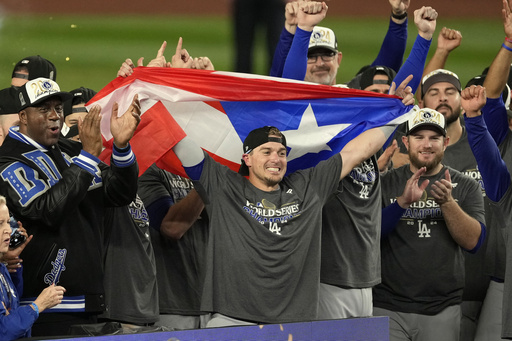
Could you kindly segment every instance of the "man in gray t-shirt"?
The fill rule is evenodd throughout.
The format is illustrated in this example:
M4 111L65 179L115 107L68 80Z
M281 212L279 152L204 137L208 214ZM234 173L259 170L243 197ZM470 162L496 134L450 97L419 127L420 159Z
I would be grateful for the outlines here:
M441 113L431 109L422 109L409 120L406 136L403 140L409 152L410 164L392 170L382 175L381 181L383 202L381 255L382 265L382 283L374 288L374 316L390 316L390 340L402 340L416 337L427 340L459 340L461 305L464 282L464 265L462 251L476 252L485 238L484 206L479 184L468 176L442 164L444 152L449 142L444 117Z
M393 128L377 128L366 131L347 144L339 153L309 169L298 171L286 176L287 160L286 138L277 128L268 126L251 131L244 142L244 152L240 172L236 173L217 163L186 137L173 148L191 179L196 181L196 189L203 198L210 221L210 235L207 250L206 273L202 298L201 310L215 313L206 327L216 327L238 324L265 323L278 323L315 320L317 311L320 261L320 243L322 220L322 207L344 177L356 166L378 151Z

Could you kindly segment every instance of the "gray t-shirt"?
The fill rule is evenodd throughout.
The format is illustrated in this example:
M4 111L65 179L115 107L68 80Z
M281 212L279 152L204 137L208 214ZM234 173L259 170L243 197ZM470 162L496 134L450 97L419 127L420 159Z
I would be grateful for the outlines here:
M148 216L142 201L138 196L129 206L107 208L105 216L106 252L105 259L105 270L104 281L106 310L101 317L113 320L139 324L152 323L158 321L158 292L156 280L156 271L154 251L150 240Z
M368 288L380 283L380 264L381 198L380 177L376 157L372 157L353 169L347 177L340 181L337 192L327 202L323 210L321 282L346 288Z
M276 191L267 192L257 189L244 177L219 164L206 154L203 169L197 190L207 196L204 200L210 221L210 237L207 256L207 267L202 302L202 310L216 312L239 319L265 323L279 323L312 320L316 318L318 298L320 263L321 210L327 199L337 188L341 171L341 158L338 154L310 169L298 171L284 178Z
M392 232L382 240L381 248L382 264L382 283L374 287L374 305L389 310L430 315L436 314L447 307L461 302L464 283L464 260L460 246L454 241L448 230L440 207L430 195L431 186L437 181L445 178L445 170L449 168L452 184L452 195L466 214L485 224L483 199L480 187L476 181L449 167L444 167L437 175L420 177L419 184L428 179L429 183L421 199L406 210ZM390 171L381 176L383 206L385 207L393 203L402 193L408 179L413 175L408 164Z
M172 240L163 236L155 228L151 228L151 238L155 252L156 259L160 314L197 315L201 314L200 306L203 283L206 249L206 245L208 241L208 219L204 213L188 230L179 240ZM177 203L188 195L194 187L191 180L158 168L156 165L152 165L139 179L139 192L142 199L148 207L163 197L171 197L173 203Z

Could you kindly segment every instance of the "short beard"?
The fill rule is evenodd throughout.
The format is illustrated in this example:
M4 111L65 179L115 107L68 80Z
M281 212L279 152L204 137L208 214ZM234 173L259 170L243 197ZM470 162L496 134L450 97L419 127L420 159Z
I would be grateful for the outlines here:
M409 159L410 157L410 162L415 168L419 169L422 167L426 167L426 172L428 173L432 170L436 168L441 162L444 156L444 152L439 153L441 154L437 154L433 160L428 162L423 161L419 161L418 154L411 154L410 152Z
M458 108L454 110L453 108L446 104L442 104L438 106L437 105L436 109L434 110L439 111L440 108L445 107L449 109L451 113L452 114L448 113L444 115L445 119L445 123L447 127L454 122L460 119L461 112L461 108L459 106Z

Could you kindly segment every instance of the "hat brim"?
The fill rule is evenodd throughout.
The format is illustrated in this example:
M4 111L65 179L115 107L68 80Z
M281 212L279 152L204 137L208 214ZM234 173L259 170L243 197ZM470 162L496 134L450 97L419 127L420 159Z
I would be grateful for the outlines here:
M417 125L412 129L409 131L408 131L406 135L408 136L414 133L415 131L422 130L426 129L431 130L438 132L445 137L446 137L446 131L439 126L428 122L424 122L426 123L421 123Z
M335 53L338 53L338 50L335 49L330 46L322 45L315 45L308 48L308 53L310 53L316 50L325 49L323 50L328 50Z

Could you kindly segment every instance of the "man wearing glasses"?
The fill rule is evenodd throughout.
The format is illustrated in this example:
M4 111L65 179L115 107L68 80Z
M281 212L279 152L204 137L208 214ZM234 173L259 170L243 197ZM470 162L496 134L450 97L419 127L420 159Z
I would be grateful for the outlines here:
M331 29L325 27L315 26L311 35L308 51L306 74L304 80L307 81L327 85L335 85L337 72L342 59L342 52L338 51L338 46L336 37L334 33Z

